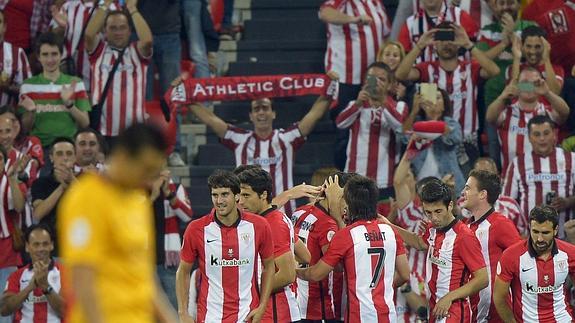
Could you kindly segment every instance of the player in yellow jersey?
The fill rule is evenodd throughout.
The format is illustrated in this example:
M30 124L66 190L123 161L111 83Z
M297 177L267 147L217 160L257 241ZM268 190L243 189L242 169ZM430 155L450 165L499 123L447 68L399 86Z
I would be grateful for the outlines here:
M66 317L67 322L108 323L128 323L177 322L177 315L170 305L155 276L154 234L152 205L144 188L159 176L166 159L164 152L167 147L160 131L152 127L140 124L128 128L118 137L103 174L85 173L65 193L58 212L57 221L62 260L66 265L63 285L69 306Z

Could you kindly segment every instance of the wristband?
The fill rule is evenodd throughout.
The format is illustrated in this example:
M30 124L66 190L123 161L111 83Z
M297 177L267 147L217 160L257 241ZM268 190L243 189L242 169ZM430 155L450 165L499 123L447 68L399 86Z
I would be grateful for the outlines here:
M74 105L74 101L72 100L68 101L70 102L64 102L64 104L67 109L71 109Z
M47 295L53 292L53 290L52 286L47 286L49 287L43 290L42 291L43 294L46 295Z

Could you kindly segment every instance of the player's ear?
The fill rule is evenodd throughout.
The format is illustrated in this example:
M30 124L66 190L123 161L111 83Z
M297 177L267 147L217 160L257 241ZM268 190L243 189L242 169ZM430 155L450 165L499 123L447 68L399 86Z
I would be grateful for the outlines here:
M264 192L260 195L260 199L266 200L267 201L268 192L266 191L262 191Z

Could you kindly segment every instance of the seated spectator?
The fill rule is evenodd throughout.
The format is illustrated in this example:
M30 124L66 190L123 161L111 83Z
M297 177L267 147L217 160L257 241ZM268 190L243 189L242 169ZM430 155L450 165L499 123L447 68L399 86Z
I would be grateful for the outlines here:
M465 151L461 147L458 155L459 165L465 165L462 169L466 174L473 162L478 156L477 134L479 127L477 97L480 79L487 79L498 74L499 70L496 64L481 51L477 49L461 26L450 24L442 24L436 29L429 30L423 34L411 52L409 52L396 71L396 76L401 80L437 83L438 87L448 92L453 110L453 118L458 121L462 129L465 146ZM433 61L425 61L413 67L413 65L422 50L433 44L435 43L438 59ZM439 28L444 29L452 29L454 33L454 41L440 41L434 42L434 36ZM472 60L459 60L457 55L461 47L471 52Z
M56 237L55 241L54 255L58 257L58 234L55 229L56 227L56 211L62 196L64 192L75 179L73 168L76 158L74 142L67 138L57 138L53 143L50 149L49 155L53 168L47 176L43 176L37 179L33 184L31 190L32 194L33 216L35 220L47 226Z
M366 81L356 100L350 102L344 110L337 117L336 124L339 129L349 129L350 134L347 147L347 161L345 167L345 172L353 172L374 179L380 191L380 199L386 198L392 195L391 190L394 166L400 157L399 149L394 132L399 130L408 113L408 106L403 102L397 102L388 95L395 79L394 74L386 64L377 61L368 67Z
M20 87L23 81L31 76L30 68L27 57L24 51L16 46L5 40L7 25L4 13L1 9L0 12L0 62L1 66L0 77L0 106L7 105L15 105L19 94Z
M76 161L74 165L74 172L76 175L88 170L93 171L102 171L104 168L104 144L100 134L96 131L90 128L79 129L74 138L76 154Z
M0 311L2 315L14 314L14 322L48 322L59 323L63 317L65 302L61 292L61 266L52 259L51 253L54 248L54 240L48 228L42 225L33 225L27 229L25 236L26 245L25 246L26 252L30 257L32 263L19 269L10 275L1 302Z
M478 32L478 26L468 13L455 6L450 6L443 0L425 0L420 3L421 9L407 19L398 36L398 40L403 46L407 52L412 51L416 46L420 38L424 37L425 33L436 28L443 23L450 23L456 25L461 26L469 38L475 40ZM416 63L437 60L438 54L433 48L424 46L420 50L415 58Z
M547 115L557 124L563 124L569 115L569 108L563 99L549 89L547 82L541 77L541 73L533 67L527 67L520 73L518 82L511 82L501 94L488 108L486 116L486 121L496 126L501 147L502 168L504 172L515 156L530 152L531 144L526 140L527 126L530 119L537 115Z
M452 109L448 94L445 90L438 89L437 93L436 104L423 99L419 93L414 96L413 108L403 124L403 131L408 133L412 131L413 124L417 121L444 121L446 124L446 130L441 136L433 140L431 145L419 152L411 161L416 179L420 180L426 177L435 177L442 178L447 175L453 175L455 182L455 192L461 192L465 184L465 179L457 161L457 154L459 146L463 140L461 127L457 121L451 117L452 113ZM428 140L413 135L412 140L423 142ZM402 139L404 143L408 142L411 136L407 135L402 135Z
M20 91L22 98L20 102L23 127L33 135L38 137L45 149L51 146L54 140L59 137L64 137L72 139L78 128L87 127L89 122L88 113L91 108L83 82L79 78L61 73L59 69L62 51L62 46L54 34L46 33L39 38L36 52L42 67L42 73L24 81Z
M558 65L552 64L550 58L551 48L549 43L546 39L546 34L544 30L537 26L529 26L523 30L520 41L517 37L513 37L513 63L512 68L508 67L506 71L506 82L508 83L513 80L517 80L521 71L527 67L532 67L539 71L546 82L550 90L555 94L560 95L563 86L564 78L564 71L562 67Z
M378 53L376 61L378 62L382 62L389 66L394 74L399 65L405 56L405 52L403 46L398 42L392 41L388 41L383 44ZM402 82L395 80L395 84L393 86L390 90L390 92L397 102L401 100L405 101L407 93L407 89L406 85Z

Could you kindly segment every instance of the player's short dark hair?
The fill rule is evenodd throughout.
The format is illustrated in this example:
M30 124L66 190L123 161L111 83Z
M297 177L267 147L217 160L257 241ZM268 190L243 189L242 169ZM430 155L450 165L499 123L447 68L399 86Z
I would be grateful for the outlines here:
M377 218L377 204L379 197L379 191L376 184L372 179L358 175L350 177L344 187L343 197L348 207L348 212L351 222L359 220L372 220Z
M543 223L549 220L553 225L554 230L559 222L559 217L557 211L553 208L549 206L545 205L537 206L530 210L529 217L529 222L534 221L538 223Z
M425 177L416 182L415 187L417 196L421 196L421 190L424 186L428 184L428 183L435 182L441 183L442 182L441 179L438 178L433 176L427 176L429 177Z
M266 199L268 203L271 203L273 195L273 182L271 177L269 173L260 167L256 168L252 168L244 171L237 175L240 183L240 185L246 185L250 186L253 191L257 193L258 196L260 196L265 192L267 192L267 196Z
M529 134L531 133L531 129L533 125L539 125L547 123L550 125L553 130L557 128L557 125L549 116L545 115L539 115L532 117L528 122L528 126L527 124Z
M233 171L234 175L238 175L244 171L252 169L261 168L261 166L260 165L252 164L244 164L236 167Z
M57 137L52 143L50 146L49 153L51 156L53 152L55 145L59 143L67 143L71 144L75 153L75 143L70 138L66 137Z
M131 23L133 23L129 14L126 10L122 8L121 10L108 11L104 21L104 29L107 25L108 21L110 17L120 15L125 16L128 22L130 29L132 29Z
M393 82L395 79L395 75L394 73L388 65L382 62L377 62L377 61L372 63L367 67L366 71L368 71L372 69L373 68L378 68L383 70L386 72L388 79L389 82Z
M138 155L147 148L150 148L163 153L167 150L168 146L161 130L157 126L140 123L131 126L122 131L118 137L116 143L112 149L112 153L118 150L122 150L128 153L129 156L134 157Z
M39 230L43 230L47 232L50 237L50 239L53 243L54 237L52 232L50 228L46 225L42 223L37 223L39 224L33 224L31 225L27 228L26 229L24 233L24 238L26 242L29 242L30 235L35 231Z
M442 202L447 208L449 205L452 201L453 193L451 188L446 184L440 181L433 180L428 183L422 186L420 190L420 198L422 202L427 203L431 203Z
M527 27L521 31L521 37L522 43L526 43L525 42L528 37L541 37L546 38L547 34L544 29L538 26L533 25Z
M501 193L501 180L498 174L495 174L487 171L481 170L472 170L469 175L469 177L473 177L477 183L477 187L478 191L486 190L487 194L487 201L492 207L496 202L498 198Z
M498 169L496 162L490 157L478 157L473 164L473 168L474 168L481 162L485 162L491 165L493 168Z
M232 172L225 170L220 170L218 169L211 174L208 178L208 187L210 191L217 188L229 188L233 194L240 194L240 182L237 176Z
M60 54L64 53L63 52L63 44L62 39L52 32L45 32L38 37L36 41L36 54L40 55L40 50L42 45L45 45L54 46L58 48Z

